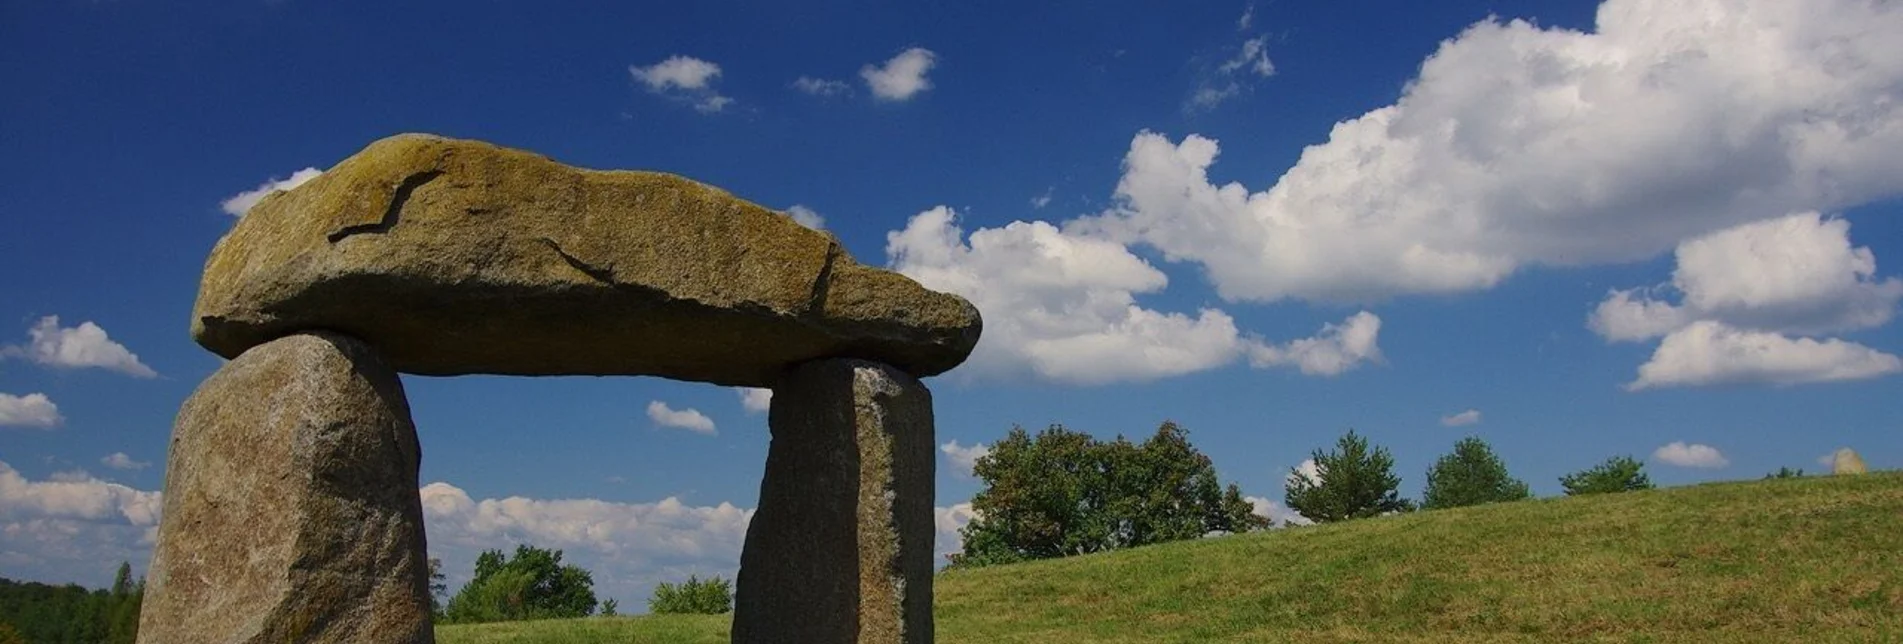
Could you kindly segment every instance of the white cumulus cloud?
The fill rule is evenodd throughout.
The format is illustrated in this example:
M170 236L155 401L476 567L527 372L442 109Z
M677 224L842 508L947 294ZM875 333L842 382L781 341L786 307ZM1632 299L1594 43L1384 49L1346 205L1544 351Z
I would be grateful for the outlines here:
M0 427L8 426L50 429L62 424L63 419L56 405L44 393L34 393L18 396L0 392Z
M241 192L221 202L221 209L228 214L237 217L241 217L266 196L273 192L291 190L321 175L323 171L312 167L307 167L293 173L285 178L270 178L254 189Z
M452 590L466 581L476 556L486 548L509 548L517 542L564 550L565 559L593 572L601 595L620 598L624 606L648 597L653 586L661 581L677 582L691 574L735 578L746 530L755 510L726 503L692 506L674 497L648 503L624 503L594 499L472 498L465 490L441 481L422 486L420 493L432 555L443 558ZM973 516L969 502L934 509L935 553L941 556L960 550L958 531Z
M770 409L773 391L767 388L742 387L737 389L737 394L745 411L749 413L767 413Z
M1266 47L1267 35L1245 41L1235 57L1223 63L1219 68L1223 73L1228 74L1244 71L1260 77L1269 77L1275 73L1275 67L1267 56Z
M1313 522L1302 516L1297 512L1280 503L1264 497L1246 496L1243 499L1252 505L1252 513L1270 520L1272 526L1309 525Z
M1480 410L1471 408L1460 412L1442 417L1440 421L1441 426L1454 427L1473 425L1482 421L1482 414Z
M157 373L139 360L138 356L122 345L112 340L104 329L90 321L84 322L75 327L60 327L58 316L45 316L28 330L29 343L0 348L0 356L22 358L41 365L62 368L100 368L142 378L156 377Z
M711 435L717 433L714 421L697 410L690 408L675 410L662 401L656 400L650 402L646 410L647 417L658 426L683 429L697 433Z
M1651 288L1614 290L1590 314L1587 326L1610 341L1641 341L1665 338L1628 388L1740 383L1791 384L1872 378L1898 371L1897 357L1861 345L1833 338L1791 337L1797 335L1870 328L1890 322L1903 295L1903 280L1876 278L1876 259L1869 248L1851 245L1848 221L1826 219L1813 211L1739 225L1682 242L1675 252L1677 265L1670 284Z
M1596 309L1588 325L1611 341L1643 340L1661 336L1699 319L1718 320L1740 328L1802 334L1853 330L1881 326L1891 321L1903 296L1903 280L1876 278L1876 258L1870 248L1851 245L1848 221L1826 219L1813 211L1740 225L1685 241L1675 251L1677 265L1669 288L1655 290L1679 293L1682 302L1674 304L1637 289L1615 290Z
M161 494L156 491L141 491L120 484L103 481L82 472L69 472L45 481L30 481L7 463L0 461L0 520L19 520L35 518L119 523L134 526L156 526L161 508Z
M123 452L115 452L101 459L101 463L113 469L124 470L139 470L149 467L152 463L144 461L138 461Z
M961 502L948 507L934 507L935 531L934 551L938 563L946 563L945 557L962 551L962 530L976 515L970 502Z
M78 583L99 588L109 584L120 561L130 562L136 570L142 570L149 558L162 505L162 494L103 481L83 472L66 472L38 481L28 479L5 462L0 462L0 568L7 570L7 577L53 583Z
M941 206L914 215L904 229L887 234L887 253L893 268L932 288L965 296L985 317L986 337L960 373L981 377L1026 373L1051 381L1078 384L1145 381L1220 367L1247 355L1255 367L1294 366L1309 374L1332 375L1379 356L1375 342L1380 319L1364 311L1338 325L1327 325L1320 336L1273 345L1239 331L1228 313L1204 307L1194 315L1153 310L1136 304L1135 295L1163 290L1168 277L1118 242L1062 229L1049 223L1016 221L1001 228L982 228L965 235L952 208Z
M1343 122L1268 188L1255 192L1239 183L1214 184L1207 175L1219 148L1211 138L1142 133L1133 140L1117 195L1121 205L1094 224L1116 239L1149 244L1170 260L1200 263L1223 297L1232 300L1364 301L1402 294L1488 289L1522 266L1599 264L1649 258L1692 236L1795 211L1834 210L1903 193L1903 77L1903 5L1863 0L1609 0L1601 5L1591 32L1488 19L1441 43L1395 103Z
M1378 316L1363 310L1336 324L1326 324L1317 336L1294 340L1281 345L1249 344L1248 349L1251 364L1260 367L1286 365L1296 366L1306 375L1335 376L1369 362L1381 360L1381 353L1377 343L1381 322Z
M715 80L722 72L718 64L690 56L674 55L660 62L645 67L630 65L628 69L633 79L642 84L652 93L691 104L696 110L705 113L720 112L733 103L733 99L722 95L712 87Z
M952 440L940 446L940 451L944 453L948 461L954 467L954 473L962 477L972 477L973 469L976 461L990 453L990 448L982 443L978 443L968 446L961 446L957 440Z
M850 85L843 81L805 76L800 76L791 84L794 88L806 94L817 96L833 96L851 92Z
M520 542L564 551L565 559L593 572L601 594L620 598L622 605L636 605L659 581L677 582L691 574L720 576L733 580L748 523L754 511L723 503L711 506L692 506L672 497L649 503L624 503L590 499L545 500L520 497L474 499L462 489L444 482L431 482L420 490L431 554L442 559L452 589L467 581L476 556L483 550L493 548L511 549Z
M1653 453L1653 457L1662 462L1676 466L1693 468L1714 469L1726 467L1730 462L1716 448L1701 444L1688 444L1679 440L1660 447Z
M815 230L825 230L825 219L820 213L807 206L796 204L787 208L786 213L802 226Z
M936 65L937 57L933 51L919 47L912 47L898 54L881 65L868 64L862 67L860 75L875 98L882 101L906 101L927 90L931 89L933 85L927 77L928 72Z
M1666 336L1648 361L1639 367L1637 379L1625 386L1629 390L1682 386L1734 384L1761 384L1788 385L1865 379L1903 372L1903 360L1860 344L1834 339L1790 338L1780 334L1737 329L1720 322L1706 320L1693 323Z
M1321 471L1316 461L1311 458L1302 461L1285 476L1285 484L1292 484L1299 480L1305 479L1312 483L1319 483Z

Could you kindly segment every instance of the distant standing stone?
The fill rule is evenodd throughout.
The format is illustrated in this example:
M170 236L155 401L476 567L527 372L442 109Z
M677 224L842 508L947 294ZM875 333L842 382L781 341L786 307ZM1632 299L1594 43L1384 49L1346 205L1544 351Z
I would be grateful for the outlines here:
M932 640L934 432L930 392L914 378L893 367L863 360L820 360L794 367L776 387L769 416L772 438L759 507L749 527L739 573L733 643L831 643L929 644Z
M1853 450L1849 448L1841 448L1835 454L1833 460L1833 474L1841 475L1848 474L1867 474L1867 467L1863 459Z
M345 336L317 333L292 335L249 349L208 378L182 407L172 435L158 543L149 573L138 638L141 644L315 643L432 644L425 541L417 483L420 452L405 396L396 375L367 345Z

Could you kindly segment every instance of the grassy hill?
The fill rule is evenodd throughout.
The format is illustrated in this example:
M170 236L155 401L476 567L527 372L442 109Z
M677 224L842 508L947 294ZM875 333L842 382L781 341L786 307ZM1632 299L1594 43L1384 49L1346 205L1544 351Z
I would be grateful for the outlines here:
M1903 472L1851 477L1827 477L1714 484L1594 497L1546 499L1153 546L1106 554L940 574L936 582L938 642L1581 642L1903 642ZM572 642L726 642L727 618L665 616L440 627L441 644Z

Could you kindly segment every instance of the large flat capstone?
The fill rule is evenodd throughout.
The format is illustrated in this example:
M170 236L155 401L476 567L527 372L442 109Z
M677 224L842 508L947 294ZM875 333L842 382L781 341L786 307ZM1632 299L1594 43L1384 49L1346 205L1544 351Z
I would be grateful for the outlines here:
M537 155L480 142L404 134L379 141L302 186L265 197L217 244L206 265L191 325L199 344L227 358L286 334L313 329L338 330L374 344L398 371L420 374L651 375L729 385L769 386L784 367L816 358L861 358L893 365L917 377L940 374L964 361L982 330L978 310L960 297L926 289L905 276L856 263L831 235L803 228L790 218L706 185L665 173L576 169Z
M291 642L351 644L426 644L433 642L423 517L417 489L420 450L399 379L363 342L331 334L299 334L259 346L223 366L201 385L181 409L171 440L161 520L137 635L140 644L271 644Z

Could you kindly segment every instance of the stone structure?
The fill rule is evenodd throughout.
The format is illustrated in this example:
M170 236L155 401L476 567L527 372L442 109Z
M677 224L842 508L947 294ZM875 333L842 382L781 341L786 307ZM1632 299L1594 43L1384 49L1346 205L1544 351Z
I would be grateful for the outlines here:
M421 454L397 374L650 375L720 384L774 387L767 475L742 559L734 631L735 642L931 642L933 436L931 395L918 380L960 365L982 331L978 311L962 298L925 289L905 276L857 264L830 235L705 185L663 173L579 170L523 151L424 135L403 135L379 141L295 190L267 196L212 250L191 322L196 341L230 360L181 409L168 458L165 502L140 629L141 643L256 642L432 643L417 472Z
M537 155L476 142L406 134L377 142L299 188L265 197L215 247L206 267L191 329L199 344L229 359L271 338L313 327L343 331L376 345L399 371L414 374L651 375L729 385L770 387L783 367L812 359L846 356L885 362L924 378L960 364L978 340L978 311L959 297L930 291L901 275L860 265L828 234L804 228L789 218L696 182L663 173L577 170Z
M1836 475L1857 474L1867 474L1867 467L1863 459L1853 450L1847 447L1837 450L1833 457L1832 473Z
M420 452L399 378L367 345L346 337L323 333L293 335L253 348L218 371L184 404L174 429L168 460L160 540L150 570L141 619L141 641L186 642L428 642L430 609L421 504L416 489Z
M932 493L934 481L933 417L930 392L914 378L886 365L854 360L825 360L807 363L791 371L776 389L769 419L772 438L759 506L748 529L739 582L741 588L798 588L794 593L743 593L737 599L733 642L931 642L933 549Z

